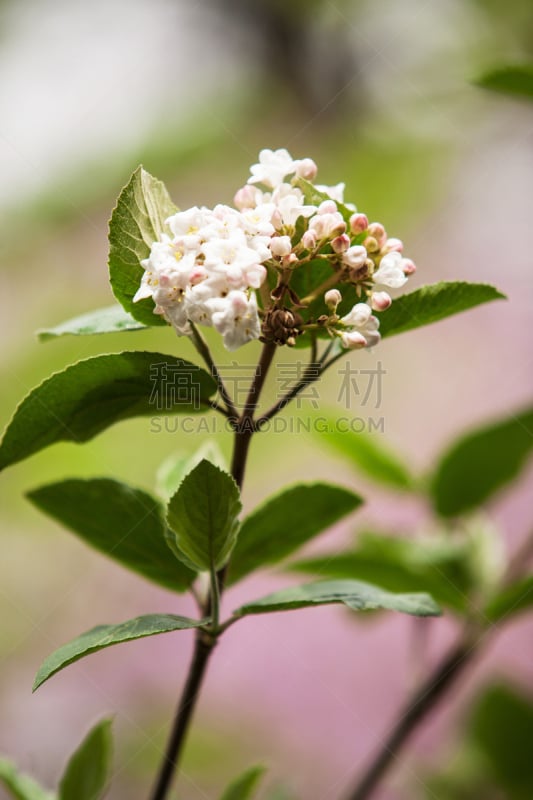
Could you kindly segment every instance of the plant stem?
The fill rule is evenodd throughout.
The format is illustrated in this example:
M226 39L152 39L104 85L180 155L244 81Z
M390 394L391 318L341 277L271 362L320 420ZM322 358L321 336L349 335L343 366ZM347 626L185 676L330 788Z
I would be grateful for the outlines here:
M346 355L348 351L342 351L325 363L320 359L316 362L310 362L304 371L302 378L271 408L255 421L255 430L260 431L262 426L286 407L302 391L308 386L321 378L324 372L334 363L342 357Z
M490 636L498 630L498 626L479 621L467 623L458 641L438 664L424 683L414 692L385 742L351 793L346 795L346 800L367 800L397 757L398 751L402 748L418 726L461 675L479 653L481 646L485 645ZM502 589L522 576L533 553L533 530L510 560L501 582Z
M193 657L184 689L178 705L174 723L159 774L151 796L151 800L165 800L171 784L181 754L191 718L193 714L210 656L216 640L208 636L203 632L197 632Z
M440 662L427 679L412 696L399 716L398 720L379 751L357 784L354 790L346 795L346 800L366 800L372 795L378 784L397 757L398 753L419 724L428 714L464 671L478 653L482 637L473 638L471 631L466 631L458 642Z
M173 726L164 757L150 800L166 800L172 781L177 770L188 730L199 695L210 657L219 634L218 625L220 598L224 588L226 567L211 576L211 591L203 609L203 616L212 616L215 627L214 636L198 629L196 636L192 660L186 682L178 706ZM246 464L251 438L254 432L253 416L258 404L263 387L276 350L276 344L266 343L263 348L256 372L250 388L245 407L240 417L235 413L235 434L231 473L238 486L242 489ZM234 404L229 405L225 399L229 412Z

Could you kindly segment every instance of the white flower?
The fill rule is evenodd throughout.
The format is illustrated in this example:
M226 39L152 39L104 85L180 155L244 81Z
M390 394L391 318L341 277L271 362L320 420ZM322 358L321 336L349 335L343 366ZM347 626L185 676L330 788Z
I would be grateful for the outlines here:
M289 184L280 184L272 195L272 200L275 204L278 214L278 221L285 225L293 226L299 216L309 217L316 213L317 209L314 205L305 204L303 195L300 189L293 187ZM276 218L274 218L274 223L276 226Z
M249 178L248 183L261 183L273 189L281 184L286 176L296 173L296 163L292 158L286 149L279 149L275 151L268 149L262 149L259 155L259 163L252 165L251 169L252 177Z
M346 225L340 212L335 211L331 213L326 212L318 213L310 219L309 225L309 229L315 232L318 240L335 237L343 233L346 229Z
M315 188L319 191L327 195L335 201L340 203L344 203L344 197L345 183L341 182L334 186L319 185L315 185Z
M343 257L343 262L351 268L359 268L365 264L367 257L367 252L365 247L361 245L354 245L344 252Z
M231 352L250 341L259 337L260 333L260 324L255 293L248 297L244 291L231 291L226 298L208 301L212 312L212 323L215 328L223 337L225 347Z
M271 239L270 244L270 248L272 255L279 257L288 256L291 252L292 246L290 236L276 236Z
M353 349L363 347L371 347L378 343L380 339L379 329L379 320L372 313L371 307L365 303L357 303L348 314L341 318L340 323L350 330L343 331L340 336L343 346Z
M403 270L403 259L401 254L397 251L393 251L386 254L382 259L378 270L373 275L373 280L376 286L382 286L392 288L401 288L407 282L407 278Z

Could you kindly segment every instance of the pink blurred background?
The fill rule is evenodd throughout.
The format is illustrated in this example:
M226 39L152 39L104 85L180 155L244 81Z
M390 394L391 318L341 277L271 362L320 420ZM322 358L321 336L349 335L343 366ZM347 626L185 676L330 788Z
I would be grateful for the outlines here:
M52 370L89 355L132 347L193 354L167 330L38 345L33 330L112 301L107 284L107 221L117 193L139 161L169 184L179 206L230 200L262 147L287 147L295 157L314 157L323 183L347 182L347 198L402 239L419 268L411 287L443 280L492 282L510 298L394 339L359 357L365 365L381 362L385 371L382 408L386 440L422 475L450 440L470 426L525 407L533 391L530 335L533 289L530 253L533 107L476 89L468 79L493 61L527 54L521 2L504 19L490 2L376 2L297 3L290 33L302 64L284 63L258 21L238 3L93 1L89 6L50 1L0 5L0 148L2 217L0 324L3 342L1 421L7 422L21 397ZM97 623L123 620L146 612L194 613L192 602L155 588L93 552L36 511L21 497L27 489L70 475L110 475L151 489L158 464L176 449L191 453L205 437L150 433L148 419L120 424L85 446L59 445L13 468L1 479L0 638L0 750L52 787L67 756L94 720L113 714L116 748L112 800L147 795L190 654L192 637L188 632L122 645L73 665L32 696L30 690L36 667L56 647ZM271 783L284 779L305 800L337 799L386 734L414 678L414 621L393 613L369 620L334 607L247 619L233 627L216 650L188 748L180 788L173 796L195 800L217 797L224 782L250 763L267 763ZM368 501L358 515L324 537L319 546L329 550L366 525L409 531L429 523L429 511L411 500L378 491L308 435L285 433L254 443L245 491L247 508L289 482L304 479L336 480L359 491ZM378 799L424 797L425 772L432 761L447 759L467 700L478 683L500 673L532 687L532 624L520 617L493 639L483 659L404 753ZM487 509L511 551L531 529L531 467ZM225 610L294 579L271 571L226 593ZM453 620L426 620L429 664L454 636ZM334 374L319 392L325 405L338 406L339 376Z

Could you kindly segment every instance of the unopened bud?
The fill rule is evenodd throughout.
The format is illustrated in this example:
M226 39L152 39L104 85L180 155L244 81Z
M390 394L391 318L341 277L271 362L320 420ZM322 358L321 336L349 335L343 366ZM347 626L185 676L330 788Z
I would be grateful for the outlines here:
M309 250L313 250L316 246L317 242L317 238L316 234L314 230L307 230L303 235L301 241L304 247Z
M325 200L319 205L318 210L318 214L333 214L337 212L337 207L336 203L332 200Z
M392 302L390 295L386 292L374 292L371 297L371 306L373 310L381 312L387 310L390 306Z
M371 253L375 253L379 252L380 248L377 240L374 237L370 236L365 239L363 244L367 251Z
M245 185L237 191L234 197L234 204L237 209L242 210L256 207L257 189L251 185Z
M387 238L386 232L383 225L378 222L374 222L369 225L368 229L370 236L376 239L380 247L383 246Z
M331 289L326 292L324 296L324 300L329 309L334 312L342 300L342 296L339 290L335 289Z
M367 252L365 247L361 245L354 245L345 252L343 256L343 262L352 268L357 268L365 264L367 257Z
M391 237L392 238L388 238L382 248L382 252L389 252L396 251L401 253L403 250L403 243L400 239Z
M416 273L416 266L414 262L410 259L404 258L401 263L401 267L405 275L410 275Z
M271 222L275 229L278 230L283 227L283 219L281 214L279 210L275 209L273 213L271 218Z
M317 174L317 165L313 160L309 158L305 158L296 162L296 175L309 181L313 181Z
M362 334L357 331L348 331L342 333L340 337L342 344L345 348L352 349L359 349L363 348L367 346L367 342L365 338Z
M350 247L350 238L345 234L341 234L343 235L338 236L331 241L331 245L334 252L338 254L343 253Z
M368 226L368 219L366 215L361 213L356 213L351 216L349 221L351 230L354 234L358 234L363 232L367 230Z
M274 256L281 257L286 256L290 253L292 248L291 241L289 236L274 236L270 241L269 245L271 252Z

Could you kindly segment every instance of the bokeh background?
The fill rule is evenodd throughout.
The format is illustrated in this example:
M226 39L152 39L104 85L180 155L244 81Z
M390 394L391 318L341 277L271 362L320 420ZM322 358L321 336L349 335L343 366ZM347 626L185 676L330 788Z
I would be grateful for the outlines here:
M96 0L86 3L58 0L0 2L0 332L2 344L0 422L6 424L20 398L49 373L80 358L130 347L194 356L189 345L166 330L37 343L33 331L112 301L107 278L107 221L119 190L139 162L167 183L178 206L230 202L262 147L287 147L295 157L314 157L322 183L347 182L347 198L402 239L419 269L410 287L445 279L495 283L510 299L383 343L374 353L357 354L366 369L380 361L385 372L381 408L371 413L385 419L385 438L422 474L454 434L525 405L533 389L530 329L533 296L531 242L533 106L477 89L471 79L495 62L527 59L533 49L530 0L331 0L255 0ZM52 787L68 755L94 720L113 713L116 749L112 800L145 796L161 752L177 692L184 677L192 640L187 632L124 645L75 664L32 696L29 689L38 664L54 648L97 623L123 620L150 611L193 613L192 603L155 588L93 552L32 508L22 495L27 489L68 476L114 476L150 490L159 464L174 451L192 452L207 436L153 432L147 420L125 422L84 446L58 445L9 470L0 480L0 750ZM330 608L246 620L231 629L214 658L187 752L178 797L193 800L215 797L226 780L252 762L270 764L269 782L284 781L305 800L333 800L380 743L413 680L416 633L411 619L390 615L366 619ZM409 531L426 524L427 510L409 500L379 492L328 453L317 438L283 431L253 445L245 495L248 508L289 481L314 478L335 479L360 491L368 501L358 517L325 537L325 546L346 541L364 524ZM496 638L480 664L399 759L381 799L436 797L427 787L427 771L451 757L468 701L476 685L505 674L527 689L533 682L531 624L520 618ZM531 527L532 470L488 509L507 549L513 549ZM270 572L226 594L225 608L293 579ZM426 659L433 660L454 634L447 618L429 623ZM319 389L321 402L340 409L338 373ZM311 405L286 413L286 417L310 414ZM241 352L253 364L254 343Z

